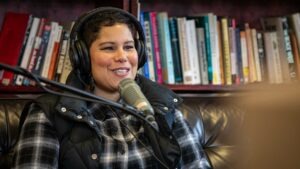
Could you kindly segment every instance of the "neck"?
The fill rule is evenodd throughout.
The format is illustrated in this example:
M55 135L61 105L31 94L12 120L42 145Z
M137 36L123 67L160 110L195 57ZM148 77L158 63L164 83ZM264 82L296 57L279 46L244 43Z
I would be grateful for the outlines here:
M95 95L102 97L106 99L114 101L118 101L120 99L120 95L118 91L113 91L111 92L102 90L96 87L95 88L93 92Z

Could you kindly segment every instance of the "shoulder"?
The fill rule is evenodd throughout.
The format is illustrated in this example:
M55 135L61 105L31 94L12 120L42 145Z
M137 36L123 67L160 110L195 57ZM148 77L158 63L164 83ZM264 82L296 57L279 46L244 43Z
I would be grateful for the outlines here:
M151 104L152 106L156 106L163 111L166 110L173 110L177 107L182 103L182 98L180 97L175 93L171 90L164 86L150 80L141 75L137 75L136 81L137 83L140 87L142 91Z

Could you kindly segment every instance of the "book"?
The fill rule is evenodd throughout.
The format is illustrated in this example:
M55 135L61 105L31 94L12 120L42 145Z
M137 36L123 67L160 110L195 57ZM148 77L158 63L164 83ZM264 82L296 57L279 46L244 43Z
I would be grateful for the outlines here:
M261 75L262 81L267 81L268 77L267 77L268 75L266 62L265 49L262 32L257 32L257 47L259 60L259 64L261 72Z
M223 85L225 84L224 72L223 59L224 61L223 57L224 59L222 45L222 30L220 20L217 20L217 32L219 36L218 35L219 39L218 37L218 43L220 47L219 48L219 54L220 58L219 59L220 75L220 84Z
M200 70L199 63L199 58L197 46L196 28L194 19L189 19L187 20L186 21L186 38L187 42L188 58L188 65L189 69L191 72L191 76L192 78L190 83L188 84L201 84Z
M174 73L175 83L179 84L182 83L183 83L182 70L180 55L180 50L178 34L177 21L178 20L174 17L170 17L169 20L169 26L170 32L171 44L173 57L174 69Z
M154 50L155 65L156 77L156 82L161 84L162 83L163 83L162 71L161 62L160 49L158 33L157 22L157 13L153 11L154 12L150 12L150 20L151 24L152 35Z
M228 18L228 28L229 42L229 46L231 66L231 74L232 84L239 84L240 82L239 76L238 73L238 68L237 55L236 34L235 29L236 31L236 22L234 18Z
M222 19L221 17L221 29L222 35L223 59L224 59L223 62L224 69L225 83L227 85L231 85L232 83L231 65L230 47L229 36L229 30L228 23L228 19L223 17Z
M173 59L172 53L170 33L168 20L168 16L167 12L158 12L157 15L158 35L160 50L160 54L161 64L163 76L163 82L166 84L175 84L174 72Z
M51 59L49 67L48 75L48 79L53 80L55 75L58 62L58 56L60 44L61 43L62 29L63 29L61 25L58 25L58 28L57 32L54 37L54 47L53 47Z
M189 56L187 44L186 18L184 17L177 17L178 36L179 40L180 51L181 61L182 70L183 78L183 84L191 84L192 82L192 73L191 68L189 64Z
M150 79L149 69L148 58L147 58L143 66L144 67L141 67L138 71L138 73L143 74L146 78ZM144 12L139 12L138 15L139 22L141 23L142 28L144 32L145 37L146 36L145 32L144 19ZM145 42L144 46L147 54L146 40L145 38Z
M26 43L25 49L22 56L21 63L19 66L25 69L27 69L28 63L30 62L30 58L34 44L35 39L38 29L40 21L40 18L36 17L33 17L33 20L30 28L30 32ZM23 83L24 76L18 74L15 83L17 85L22 85Z
M283 30L284 41L284 45L286 53L288 65L290 77L292 81L298 80L297 79L296 64L294 60L294 54L293 54L291 42L289 32L292 31L288 23L288 21L287 17L284 16L282 17L281 18Z
M52 21L50 23L50 31L49 40L47 45L46 52L44 57L44 61L43 66L41 72L41 76L45 78L48 78L48 74L50 66L53 50L54 49L55 39L58 33L58 22Z
M222 36L218 33L217 16L212 13L210 13L209 16L210 24L211 44L211 48L212 54L211 52L212 62L212 71L213 75L212 84L217 85L218 85L222 84L221 79L221 72L220 61L221 61L220 57L220 53L221 47L219 41L219 36Z
M264 32L263 35L266 53L266 57L267 63L269 83L273 84L274 83L278 84L283 82L283 77L281 63L280 58L280 54L278 45L277 32L273 31L268 31L270 32Z
M238 27L235 28L236 45L236 49L237 65L237 79L236 83L238 84L242 84L244 83L243 70L242 52L241 45L240 28Z
M293 31L295 34L297 42L299 53L300 51L300 14L299 12L295 12L297 13L290 14L288 17L289 22Z
M298 47L296 36L294 31L290 31L289 33L291 42L291 46L293 53L295 63L296 75L298 80L300 80L300 53Z
M31 15L26 13L25 13L6 12L5 14L2 26L0 40L0 62L3 63L13 66L18 66L19 60L20 59L22 54L21 51L24 43L26 39L26 32L28 32L30 28L31 22ZM14 82L14 75L12 72L6 71L5 70L1 73L2 75L1 83L4 85L12 85Z
M245 84L249 83L249 68L248 57L247 46L248 48L246 40L246 34L244 30L241 30L240 33L241 55L243 74L243 84Z
M261 82L262 80L260 65L260 62L258 50L257 37L257 33L256 29L253 28L249 31L251 31L251 35L253 51L254 61L255 67L257 78L257 82Z
M201 80L201 84L206 85L210 84L209 83L208 77L207 64L207 60L205 44L205 37L204 28L202 27L196 27L197 45L199 60L200 74Z

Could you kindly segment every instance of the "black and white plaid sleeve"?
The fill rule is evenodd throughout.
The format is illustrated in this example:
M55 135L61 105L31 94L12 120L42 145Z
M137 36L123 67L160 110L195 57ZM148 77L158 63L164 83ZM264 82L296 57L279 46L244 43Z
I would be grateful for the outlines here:
M59 147L59 143L57 138L53 127L49 120L43 112L39 110L37 110L29 113L23 125L22 130L20 134L20 138L17 144L14 165L13 169L53 169L58 168Z
M182 152L181 164L181 168L188 169L203 169L210 168L207 160L203 151L201 144L199 143L199 139L193 134L191 129L190 127L179 110L175 110L175 123L173 126L173 132L181 148Z

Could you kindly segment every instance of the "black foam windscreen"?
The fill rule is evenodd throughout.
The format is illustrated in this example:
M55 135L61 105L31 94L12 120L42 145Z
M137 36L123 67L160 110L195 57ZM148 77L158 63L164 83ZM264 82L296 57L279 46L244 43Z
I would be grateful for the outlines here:
M89 84L89 80L91 75L91 66L88 46L86 44L81 36L82 32L82 28L85 23L91 18L96 15L103 12L118 12L130 19L134 25L138 33L138 38L135 38L135 47L137 51L138 55L138 68L142 67L146 63L147 57L145 46L145 37L142 26L135 16L128 12L124 10L118 8L112 7L99 7L84 14L79 17L76 21L72 28L70 35L70 53L69 53L72 66L77 76L81 78L84 83Z

